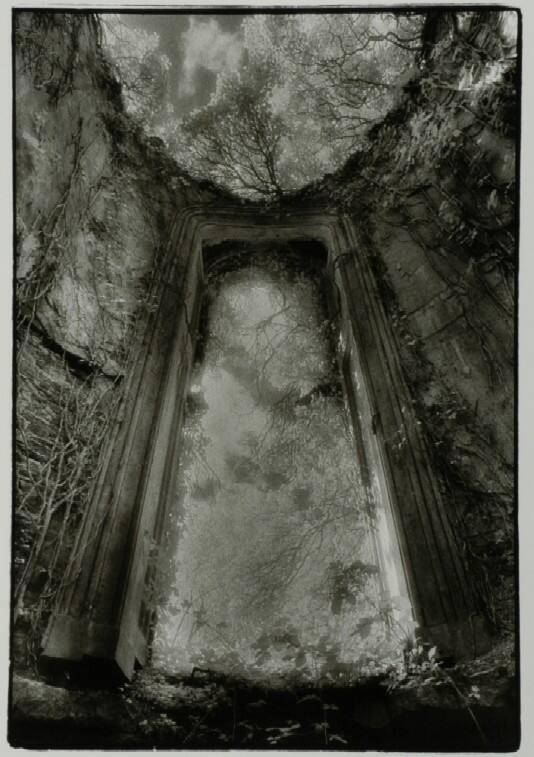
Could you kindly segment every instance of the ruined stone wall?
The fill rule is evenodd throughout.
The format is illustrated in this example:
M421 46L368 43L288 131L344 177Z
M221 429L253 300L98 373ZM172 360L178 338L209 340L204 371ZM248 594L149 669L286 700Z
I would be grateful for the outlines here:
M71 552L74 539L121 396L121 389L135 346L152 307L150 294L159 273L158 263L166 247L175 214L185 206L216 200L216 192L189 179L165 153L161 142L144 138L141 127L124 113L120 88L100 50L98 22L89 14L20 13L16 15L16 163L17 395L17 499L14 546L17 627L15 659L27 661L37 653L44 625Z
M433 57L423 67L421 76L408 87L404 104L373 131L369 150L350 159L343 170L315 190L315 202L322 193L326 204L350 215L361 234L361 253L371 259L384 308L392 324L403 370L440 485L455 538L467 563L481 609L495 632L512 633L515 619L514 379L515 363L515 287L517 226L516 185L517 94L515 69L506 62L497 14L488 14L478 36L465 45L448 35L435 48ZM404 442L390 437L390 446Z

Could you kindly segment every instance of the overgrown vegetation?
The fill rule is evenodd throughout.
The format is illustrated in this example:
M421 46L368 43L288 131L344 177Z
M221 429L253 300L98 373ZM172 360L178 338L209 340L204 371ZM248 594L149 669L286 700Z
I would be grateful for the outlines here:
M107 49L114 62L132 114L146 113L145 122L150 132L163 138L180 162L198 178L208 177L246 197L279 199L286 193L337 168L364 139L367 128L378 122L401 96L403 84L417 68L415 53L420 49L422 16L414 13L350 14L254 15L244 18L240 32L242 45L236 70L219 72L215 89L208 103L188 114L177 113L163 96L168 61L157 50L157 39L140 29L126 28L120 16L103 16L106 32ZM146 72L142 81L137 72Z
M331 682L320 685L296 681L273 687L273 681L257 683L234 677L197 670L190 676L178 678L161 669L153 668L140 672L132 683L121 688L121 696L132 722L138 723L143 744L171 748L283 748L346 749L376 748L376 733L392 734L381 738L382 748L430 747L433 739L418 738L414 732L407 731L404 738L398 728L405 705L408 710L433 705L425 712L429 723L446 719L450 708L463 713L458 725L459 743L470 744L473 749L485 749L497 746L496 735L492 726L492 707L498 704L500 693L487 683L500 675L513 676L512 649L502 646L469 665L446 668L437 658L435 649L415 644L395 665L358 680L348 687ZM433 744L445 746L444 733Z
M510 447L513 403L508 392L514 367L513 340L515 304L516 236L514 141L516 134L516 64L514 47L502 33L502 18L497 14L468 14L461 26L455 14L440 17L442 36L425 55L422 73L413 83L411 97L370 134L370 152L355 155L344 169L345 180L333 187L326 178L324 184L334 206L341 204L349 214L354 207L366 206L368 213L357 220L372 260L377 283L400 347L405 378L411 390L416 416L422 425L435 468L441 474L443 495L452 506L451 516L463 555L472 572L481 610L501 634L514 630L513 604L515 513L513 462L502 450ZM439 363L439 350L420 334L425 322L424 306L414 312L400 302L409 282L418 287L412 270L404 270L403 252L395 253L395 245L409 245L429 281L439 282L440 300L450 304L458 325L453 330L454 365L462 377L460 386ZM475 380L488 387L489 394L471 395ZM498 398L502 415L487 406L488 397Z
M364 479L362 460L355 465L353 443L342 400L341 380L330 339L335 327L328 318L320 271L305 256L270 245L223 257L230 270L208 275L209 330L201 362L194 371L182 445L177 491L167 526L172 535L160 568L161 593L153 649L153 663L170 671L186 670L191 665L236 676L348 684L388 666L401 656L415 625L400 573L400 557L392 546L385 557L381 541L386 529L381 498ZM398 564L383 568L387 559Z
M90 55L99 87L109 80L109 71L96 56L100 30L99 21L92 15L27 13L16 16L17 77L24 96L23 84L33 89L29 98L40 107L18 109L19 137L17 188L16 333L17 403L16 446L16 499L14 517L14 615L18 663L34 665L48 617L64 585L65 566L77 555L76 538L102 465L102 453L112 429L122 397L123 378L132 359L132 350L150 311L153 281L160 275L156 264L161 246L157 225L165 208L163 195L160 201L140 196L132 170L123 156L127 148L135 161L135 125L122 133L122 153L105 123L116 104L105 99L87 106L88 92L94 92L93 71L85 60L80 70L80 59Z
M157 36L129 26L118 16L104 15L106 47L114 63L132 114L141 115L148 130L164 139L181 164L199 178L208 177L246 197L279 199L285 194L340 168L352 152L369 149L368 134L405 101L406 91L425 88L435 110L413 123L413 139L404 141L397 153L399 164L413 166L419 146L424 144L425 161L449 147L462 129L448 129L447 109L456 89L464 91L463 102L456 98L455 108L476 111L484 98L487 104L477 116L481 124L495 106L495 98L484 94L512 65L516 33L514 13L489 14L473 11L457 13L404 12L272 15L258 14L243 18L234 69L218 72L216 85L208 103L190 113L177 113L166 96L169 61L158 49ZM483 36L493 23L490 42Z
M19 15L14 17L17 51L20 62L20 71L30 77L36 90L44 90L54 105L59 99L72 91L73 82L82 34L89 28L91 33L100 38L100 23L94 14L81 15L73 14L60 15L41 13L27 15L24 19Z
M94 481L100 470L99 455L109 430L119 397L116 388L117 380L107 380L91 374L82 378L66 357L53 356L34 333L29 333L18 345L17 377L19 390L17 436L17 503L15 523L15 552L14 621L21 620L28 628L28 653L33 660L38 652L44 623L53 605L65 567L75 548L75 532L81 521Z
M356 17L344 28L341 15L314 18L306 37L298 16L285 26L267 17L252 19L247 28L251 61L248 73L225 78L209 106L185 120L180 133L162 126L159 132L194 171L252 196L284 201L289 190L336 167L364 140L365 147L334 178L328 177L290 199L297 204L313 194L321 204L359 215L383 301L396 332L405 373L464 554L474 576L481 609L500 632L513 631L513 474L509 460L498 453L498 431L432 362L413 316L399 305L391 262L382 251L401 228L462 307L462 318L486 369L485 381L495 396L504 396L511 381L513 358L506 341L513 332L515 249L515 179L511 144L516 135L515 50L499 13L444 13L437 17L412 15L386 20L380 33ZM47 616L52 608L101 464L100 451L110 432L137 327L150 310L151 272L140 264L130 278L119 271L133 237L150 231L147 245L156 259L169 218L151 195L158 165L135 185L128 170L129 162L144 166L157 152L129 154L131 142L146 146L139 127L119 110L105 110L94 119L69 103L61 117L73 124L61 156L59 140L46 155L55 123L46 121L47 108L56 113L74 97L80 34L100 34L97 19L82 16L35 14L17 30L20 73L43 98L32 117L31 157L20 171L49 176L49 196L38 186L42 204L35 208L19 186L17 325L17 502L15 514L15 610L27 632L30 659L35 657ZM254 719L236 714L235 685L217 681L169 683L162 672L148 671L125 694L135 716L141 720L147 700L156 713L147 726L187 745L257 745ZM141 119L163 118L161 104L167 61L158 59L154 41L148 40L140 55L114 59L130 109ZM402 688L426 683L451 686L468 712L477 699L476 685L445 672L428 649L415 649L396 667L381 670L381 684ZM318 710L308 721L310 744L345 747L347 736L333 724L322 691L302 693ZM304 734L297 716L283 725L264 723L260 741L270 746L290 745ZM331 576L340 606L349 603L355 582L339 564ZM105 79L116 104L119 89L107 68ZM290 649L296 660L311 651L298 643ZM266 708L257 691L245 706ZM392 80L393 73L408 59L405 76ZM286 79L280 68L291 49ZM234 470L246 477L247 471L234 459ZM210 724L223 710L224 726ZM504 663L499 659L487 663L493 672ZM292 110L287 107L287 92L293 93ZM384 53L387 66L377 67Z

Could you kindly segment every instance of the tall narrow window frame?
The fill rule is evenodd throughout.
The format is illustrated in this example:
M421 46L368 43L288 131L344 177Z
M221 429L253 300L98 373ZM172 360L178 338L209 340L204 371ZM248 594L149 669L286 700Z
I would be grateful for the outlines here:
M179 440L187 384L192 361L203 279L203 246L226 240L264 241L313 240L323 244L328 253L327 273L332 294L339 307L348 369L346 376L349 394L361 386L359 402L365 407L365 454L371 455L400 548L406 580L422 638L438 647L443 654L459 659L473 657L488 645L484 624L475 607L468 580L458 552L430 460L412 408L411 398L403 377L394 336L383 309L365 249L350 218L314 211L283 218L232 207L209 215L201 208L190 208L177 215L155 297L155 311L143 337L141 351L131 373L121 413L106 454L106 460L76 544L63 588L43 642L42 664L46 668L80 668L97 660L113 675L130 678L136 665L143 665L148 657L150 608L143 607L149 561L168 502L179 452Z

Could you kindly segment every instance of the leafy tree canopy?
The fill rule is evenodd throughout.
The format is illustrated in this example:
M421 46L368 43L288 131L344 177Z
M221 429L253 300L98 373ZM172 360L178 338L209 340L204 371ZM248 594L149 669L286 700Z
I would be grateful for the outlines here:
M409 11L391 13L334 13L252 14L244 17L240 29L240 53L233 56L240 62L232 68L222 67L209 101L191 112L176 112L168 97L169 58L158 49L158 35L124 27L119 16L106 15L106 45L124 89L127 107L142 120L148 132L161 137L174 152L179 163L197 177L211 179L246 197L276 199L338 168L350 154L365 147L366 133L399 103L406 84L429 63L440 40L449 39L466 53L475 50L483 18L481 13L427 13ZM510 48L510 31L506 12L495 39L503 42L494 54L505 57Z

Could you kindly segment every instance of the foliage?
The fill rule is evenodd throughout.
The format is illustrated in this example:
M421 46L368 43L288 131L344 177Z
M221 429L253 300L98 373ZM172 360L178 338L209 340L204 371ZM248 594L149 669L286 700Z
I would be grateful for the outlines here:
M367 241L376 249L383 249L397 233L406 234L424 259L429 275L438 277L443 289L459 309L464 326L457 359L465 379L456 384L428 359L429 347L418 335L417 320L400 309L391 282L391 271L376 264L376 277L382 284L383 299L395 330L413 400L437 472L441 475L443 495L454 504L451 516L457 538L472 575L480 606L493 627L508 633L513 626L510 586L513 580L514 526L514 500L512 468L501 452L493 418L483 408L484 397L468 401L469 378L474 370L485 371L483 378L493 398L503 398L503 409L511 379L516 245L513 155L515 84L515 61L511 39L504 33L502 16L466 14L456 32L453 28L433 49L431 59L421 78L418 99L374 133L371 154L354 183L343 188L347 208L365 193L365 202L382 203ZM388 230L380 236L379 225Z
M241 72L219 76L216 93L208 105L182 120L183 141L179 148L178 159L196 175L206 176L233 189L241 189L254 196L279 196L282 192L279 162L284 125L281 116L273 112L269 96L275 78L269 68L261 64L248 67Z
M224 616L236 610L222 593L217 599L222 620L212 623L202 594L171 600L163 610L178 634L182 623L205 639L196 660L201 667L216 665L222 649L230 671L256 666L256 671L293 665L310 680L350 680L371 669L384 670L401 645L391 628L392 609L380 594L378 569L367 540L374 527L373 515L360 507L366 495L352 465L345 465L336 379L331 376L330 356L306 339L310 333L328 334L329 319L314 320L312 312L296 317L289 339L271 313L258 323L253 343L244 348L231 340L238 332L238 319L230 306L223 315L233 328L213 331L219 346L218 366L252 394L267 417L261 433L251 431L222 462L226 483L208 459L206 434L190 428L189 455L198 478L190 487L202 516L197 529L205 548L213 536L242 538L244 556L225 564L226 578L236 583L250 616L258 614L270 622L268 637L257 636L246 660ZM354 148L366 129L398 100L406 79L390 79L404 52L412 63L418 42L386 29L377 34L369 19L321 15L299 30L304 18L293 18L279 40L282 27L267 28L275 16L257 16L247 29L250 61L240 74L222 76L212 102L183 122L185 155L194 170L256 197L277 198L320 170L338 165L345 153L334 146L346 139ZM370 156L361 174L330 195L332 204L350 211L363 194L385 213L400 212L400 223L426 251L435 267L444 253L461 263L452 286L466 300L491 267L507 282L514 265L513 213L513 181L492 175L484 145L490 130L494 152L513 135L513 124L503 114L514 96L513 56L501 40L490 56L479 48L480 17L468 14L426 57L418 83L417 99L404 110L400 124L391 119L365 141ZM22 466L30 448L39 448L39 419L29 427L30 405L50 405L50 393L58 395L58 415L46 420L49 445L42 459L30 459L20 481L19 532L30 560L51 553L51 571L41 577L47 602L57 587L57 569L65 526L79 518L88 494L99 443L106 433L109 407L95 388L97 380L74 380L66 361L48 387L48 373L30 369L44 378L40 385L20 369L29 401L18 429ZM35 318L69 259L69 229L92 220L68 214L73 190L82 184L87 161L81 121L72 138L73 167L58 203L44 216L19 225L21 251L29 252L28 265L21 257L19 290L21 367L34 355ZM131 50L117 66L131 110L155 131L160 128L167 61L160 59L155 38L132 35ZM307 621L317 619L327 606L331 614L330 635L306 640L283 612L273 613L274 602L283 594L289 603L296 601L293 583L319 552L324 540L335 539L334 555L320 565L326 582L308 586L310 607L294 605ZM459 445L446 446L457 425L449 422L458 404L441 400L420 411L433 445L446 451L449 478L463 467ZM45 48L29 56L31 33L26 29L21 47L25 69L36 72L36 81L55 98L69 90L72 68L60 66ZM220 516L253 481L260 481L265 497L261 508L252 498L244 527L237 517ZM412 200L422 196L439 236L439 244L429 245ZM347 556L342 537L348 526L363 539L361 559ZM283 495L292 508L285 530L275 530L272 514L283 509ZM298 302L310 285L298 276L291 281ZM439 197L428 191L428 165L435 167ZM492 364L491 349L482 328L475 324L482 350ZM263 548L247 538L252 527L265 530ZM506 318L511 318L512 296L497 303ZM285 386L267 370L273 366L290 379ZM23 566L19 593L22 600L30 571ZM445 71L439 62L449 45L451 68ZM450 176L463 185L461 193L450 192ZM407 329L405 349L419 346ZM239 578L251 564L256 581ZM309 370L307 381L299 384L297 369ZM401 24L418 26L420 18L408 17ZM220 553L207 566L215 574ZM504 524L510 515L498 499ZM496 365L491 366L495 382L502 381ZM92 424L82 422L90 410L94 415ZM278 314L289 305L281 296ZM49 85L59 70L61 84ZM391 68L376 69L383 58ZM312 472L302 479L299 468ZM263 34L265 45L254 45ZM431 660L427 672L436 673Z
M142 124L146 134L160 136L168 135L171 120L174 116L173 108L168 102L168 73L171 66L171 60L159 50L159 35L134 28L124 23L119 15L105 13L100 16L103 38L103 49L113 65L113 72L121 85L126 111Z
M238 71L219 73L215 90L208 105L178 118L169 104L165 106L166 76L170 63L158 50L158 36L124 26L119 16L104 14L105 48L123 88L128 109L137 115L149 133L161 136L175 153L179 161L195 175L210 178L248 197L279 197L335 168L346 158L347 152L360 143L367 127L379 121L400 95L414 63L422 17L415 15L376 14L254 15L246 18L242 26L243 50Z
M80 54L80 45L81 37L88 26L97 38L100 28L96 14L81 15L23 12L14 13L15 44L20 71L32 78L35 89L46 92L52 103L56 105L60 98L72 91L75 66Z
M369 150L369 131L419 89L433 106L413 119L412 132L396 156L403 165L427 164L433 155L452 149L462 129L448 127L448 109L453 92L464 93L461 107L469 111L492 109L495 101L488 91L504 77L514 56L513 32L507 14L398 12L390 13L251 14L244 19L241 29L242 54L237 71L221 71L209 103L189 114L177 116L171 106L163 107L164 78L170 62L157 51L157 37L130 28L125 32L118 16L111 24L119 44L107 33L109 55L115 62L129 103L142 117L149 131L163 137L183 165L197 177L209 177L246 197L276 199L340 167L355 150ZM483 31L493 24L490 37ZM492 117L487 111L482 118Z
M238 748L340 748L353 749L361 747L362 733L369 728L376 734L389 732L389 715L392 711L398 716L405 709L409 714L413 729L414 708L424 708L423 725L427 726L434 713L442 721L445 708L449 716L460 715L455 721L467 733L474 748L488 748L495 743L486 731L487 718L480 717L485 708L491 708L498 690L495 686L496 674L509 663L512 650L502 648L466 665L445 668L434 647L414 643L396 663L370 677L361 677L348 688L334 682L284 683L263 682L259 685L242 679L197 669L190 676L176 677L164 670L151 668L139 672L134 680L122 688L122 697L132 721L137 724L146 745L173 748L215 748L224 746ZM400 746L396 721L394 726L396 748Z
M210 333L205 345L203 364L195 370L192 412L186 421L185 450L171 530L168 561L161 574L161 602L154 644L154 663L179 672L191 666L259 679L294 678L300 681L349 681L386 667L400 655L403 644L412 631L409 607L397 606L379 565L381 523L372 493L365 491L356 465L341 400L341 388L335 360L328 342L332 325L325 314L318 274L294 268L267 251L249 252L246 266L218 274L210 284Z
M321 14L276 17L254 16L245 21L245 43L252 57L265 57L283 72L283 89L290 94L292 111L320 124L322 142L341 141L344 149L342 160L359 145L367 127L382 119L401 93L402 87L414 73L415 55L420 49L422 16L415 14L376 13L372 14Z
M382 298L399 345L406 380L411 390L415 412L441 481L442 495L452 504L450 516L462 554L468 564L480 607L493 627L507 634L513 627L514 494L512 469L503 452L497 433L511 407L508 391L513 362L512 346L516 244L513 154L515 84L513 55L502 56L501 27L489 24L497 59L449 37L434 49L433 62L421 78L417 99L375 131L367 159L332 199L335 204L343 202L347 210L362 201L374 211L373 226L368 226L366 242L375 252L371 257ZM402 287L395 267L399 255L383 252L394 248L394 239L408 240L431 278L439 280L443 295L460 313L461 330L451 326L457 345L455 364L462 377L457 381L439 365L439 350L420 337L421 319L401 309L395 291ZM443 66L439 57L447 46L454 59L464 62L456 68ZM469 397L478 375L488 388L488 396ZM488 25L472 17L465 20L464 33L471 23L479 36ZM504 411L494 417L486 403L490 396Z
M233 89L227 86L223 74L219 75L217 89L210 104L182 122L189 148L192 152L190 160L198 173L220 171L219 179L245 195L265 194L256 181L236 171L229 173L235 161L260 174L259 162L269 163L267 173L272 195L279 196L332 170L345 159L348 151L360 144L366 128L381 118L400 93L408 71L406 62L415 52L407 44L417 38L418 19L384 14L323 14L300 16L257 15L249 17L243 22L244 54L241 72L231 75L253 90L257 88L265 105L257 113L263 129L276 134L267 162L254 137L257 128ZM209 152L195 147L195 139L210 141L213 149ZM232 121L231 135L223 126L216 114ZM404 37L409 26L409 37Z
M90 50L97 57L99 26L93 15L71 14L23 13L16 15L18 112L21 124L17 145L16 292L16 500L14 512L14 613L17 634L27 646L16 661L23 664L34 663L49 614L64 584L65 568L76 552L75 540L102 465L101 455L116 419L123 392L123 377L132 358L132 350L152 307L151 288L158 271L157 200L138 193L130 168L118 163L104 119L118 104L107 100L108 91L99 89L108 70L95 67L95 58L75 65ZM157 264L145 276L151 261ZM87 74L94 71L97 84Z
M110 424L119 398L115 383L90 374L82 379L64 359L51 355L33 334L27 333L18 347L18 409L16 457L16 504L14 530L15 546L14 620L22 620L29 628L27 639L30 660L37 654L43 628L60 586L65 564L73 557L72 551L75 547L74 535L81 522L92 487L100 469L100 452L110 429Z
M451 689L460 707L466 710L478 734L481 745L485 748L489 748L487 737L478 720L474 710L482 695L480 686L472 682L472 678L463 674L462 667L449 671L439 659L436 647L431 647L416 643L406 651L403 665L392 668L388 671L388 692L407 691L415 689L424 690L432 687L435 692Z

